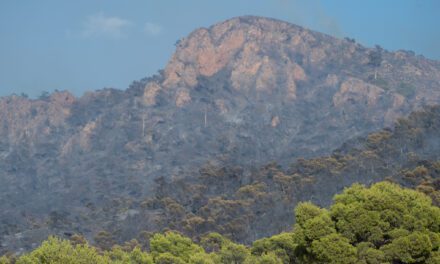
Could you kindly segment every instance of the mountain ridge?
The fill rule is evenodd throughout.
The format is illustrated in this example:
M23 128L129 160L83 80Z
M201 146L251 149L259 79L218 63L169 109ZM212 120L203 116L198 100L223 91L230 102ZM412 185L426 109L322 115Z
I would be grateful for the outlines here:
M49 233L67 229L83 233L90 237L96 234L102 223L110 229L133 225L133 230L125 229L127 238L137 232L135 223L130 223L143 201L160 196L160 183L195 180L204 168L225 168L223 173L232 179L231 186L245 184L255 169L275 161L286 169L294 160L329 155L345 142L392 125L399 118L428 105L436 105L440 100L440 63L415 56L410 52L388 52L379 47L368 49L350 40L340 40L284 22L258 17L245 17L228 20L206 29L198 29L180 42L167 67L157 75L135 82L126 90L105 89L87 93L77 99L65 90L34 101L15 95L0 99L0 180L5 183L0 189L0 198L6 202L0 206L0 235L11 237L26 231L35 235L19 239L17 245L32 246L26 239L36 241ZM162 213L153 206L147 215L146 229L155 230L161 226L153 221ZM128 215L126 209L134 210Z

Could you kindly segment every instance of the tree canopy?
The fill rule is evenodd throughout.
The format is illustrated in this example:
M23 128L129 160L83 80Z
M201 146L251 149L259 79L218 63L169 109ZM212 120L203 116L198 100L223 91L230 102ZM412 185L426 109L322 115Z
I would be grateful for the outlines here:
M430 197L421 192L404 188L389 182L379 182L368 188L359 184L355 184L334 197L334 203L329 209L321 208L309 202L302 202L295 209L296 222L292 231L257 240L250 246L235 243L229 239L217 233L209 233L201 237L198 244L189 238L172 231L154 234L149 238L149 250L142 249L136 241L123 246L114 246L107 250L97 249L75 235L72 241L51 237L31 252L18 257L4 256L0 258L0 264L15 263L19 264L90 263L172 264L214 264L221 263L242 264L259 263L263 264L294 263L334 263L342 264L359 263L363 264L384 263L440 263L440 208L433 205Z

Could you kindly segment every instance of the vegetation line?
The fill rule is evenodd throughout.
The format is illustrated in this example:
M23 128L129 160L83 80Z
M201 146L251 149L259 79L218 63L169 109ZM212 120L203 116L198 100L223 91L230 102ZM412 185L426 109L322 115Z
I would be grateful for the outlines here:
M368 188L359 184L355 184L334 197L334 204L328 209L323 209L310 202L299 203L295 210L296 223L292 232L287 232L255 241L250 247L236 243L217 233L206 234L196 243L189 238L172 231L151 235L148 248L142 248L136 240L104 250L90 245L83 237L76 235L72 236L70 241L52 237L30 253L18 257L12 256L4 256L0 258L0 264L63 263L96 263L165 264L170 263L180 264L249 263L336 263L340 264L351 263L427 263L431 264L440 263L440 208L433 205L431 199L421 192L403 188L396 184L388 182L379 182Z

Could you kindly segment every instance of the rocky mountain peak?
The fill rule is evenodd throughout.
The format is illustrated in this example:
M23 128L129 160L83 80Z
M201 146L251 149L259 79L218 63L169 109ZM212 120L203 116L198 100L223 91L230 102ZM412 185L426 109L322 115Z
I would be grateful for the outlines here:
M439 63L411 55L411 52L401 51L391 53L379 47L372 49L361 46L352 39L339 39L278 20L252 16L245 16L231 19L206 28L198 29L179 41L175 52L164 71L164 80L158 85L148 85L145 93L151 98L159 92L159 87L174 91L175 104L181 107L192 101L191 90L200 85L200 79L221 75L235 91L247 96L260 94L259 98L276 93L286 102L294 102L300 95L298 89L306 83L321 83L321 86L340 86L347 78L354 78L361 82L373 84L382 92L388 93L391 100L399 101L399 94L407 97L415 95L410 91L403 91L412 83L418 81L420 96L407 99L416 99L418 105L422 97L427 101L432 101L432 88L433 82L426 84L426 79L434 78L437 86L440 76L438 75ZM366 96L373 95L360 88L353 92ZM371 59L377 54L380 61L374 64ZM435 91L435 99L440 96L439 92ZM369 103L375 98L368 98ZM345 89L341 86L341 93ZM339 98L332 98L334 102ZM149 104L153 99L148 99Z
M305 47L314 40L313 34L309 31L287 23L267 18L249 16L234 18L207 28L202 28L195 31L178 43L176 52L165 69L165 79L162 85L166 88L180 88L178 96L179 105L183 105L181 97L188 97L184 88L189 89L197 87L199 77L210 77L222 71L226 71L233 88L238 91L246 93L264 92L269 93L278 87L280 82L285 82L283 94L290 100L296 99L296 82L306 80L307 76L300 64L304 64L302 56L298 57L296 53L306 53ZM310 63L318 63L322 54L314 49Z

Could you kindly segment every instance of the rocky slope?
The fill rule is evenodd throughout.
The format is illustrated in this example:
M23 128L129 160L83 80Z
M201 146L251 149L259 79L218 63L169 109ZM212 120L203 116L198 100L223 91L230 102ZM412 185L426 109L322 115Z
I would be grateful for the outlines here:
M164 70L155 76L135 82L125 91L106 89L88 93L77 99L67 92L58 92L35 101L14 95L0 99L0 239L1 250L33 247L49 233L78 232L90 237L103 229L110 230L124 239L132 238L142 229L157 230L162 228L162 212L153 206L145 213L138 210L143 202L161 196L167 190L158 188L172 182L193 180L207 167L223 168L231 190L246 183L255 170L275 159L283 168L298 158L309 158L326 155L346 141L393 124L396 119L424 106L438 104L440 100L440 63L406 51L389 52L380 48L366 48L349 39L338 39L284 22L260 17L239 17L205 28L198 29L177 43L177 50ZM252 229L253 235L245 234L236 238L243 241L266 235ZM324 203L332 194L318 194L313 197ZM282 226L272 226L267 233L277 233ZM334 184L336 190L350 181L342 181ZM303 199L310 199L312 192L305 189ZM195 201L194 193L187 193L190 200ZM215 187L222 180L211 179Z

